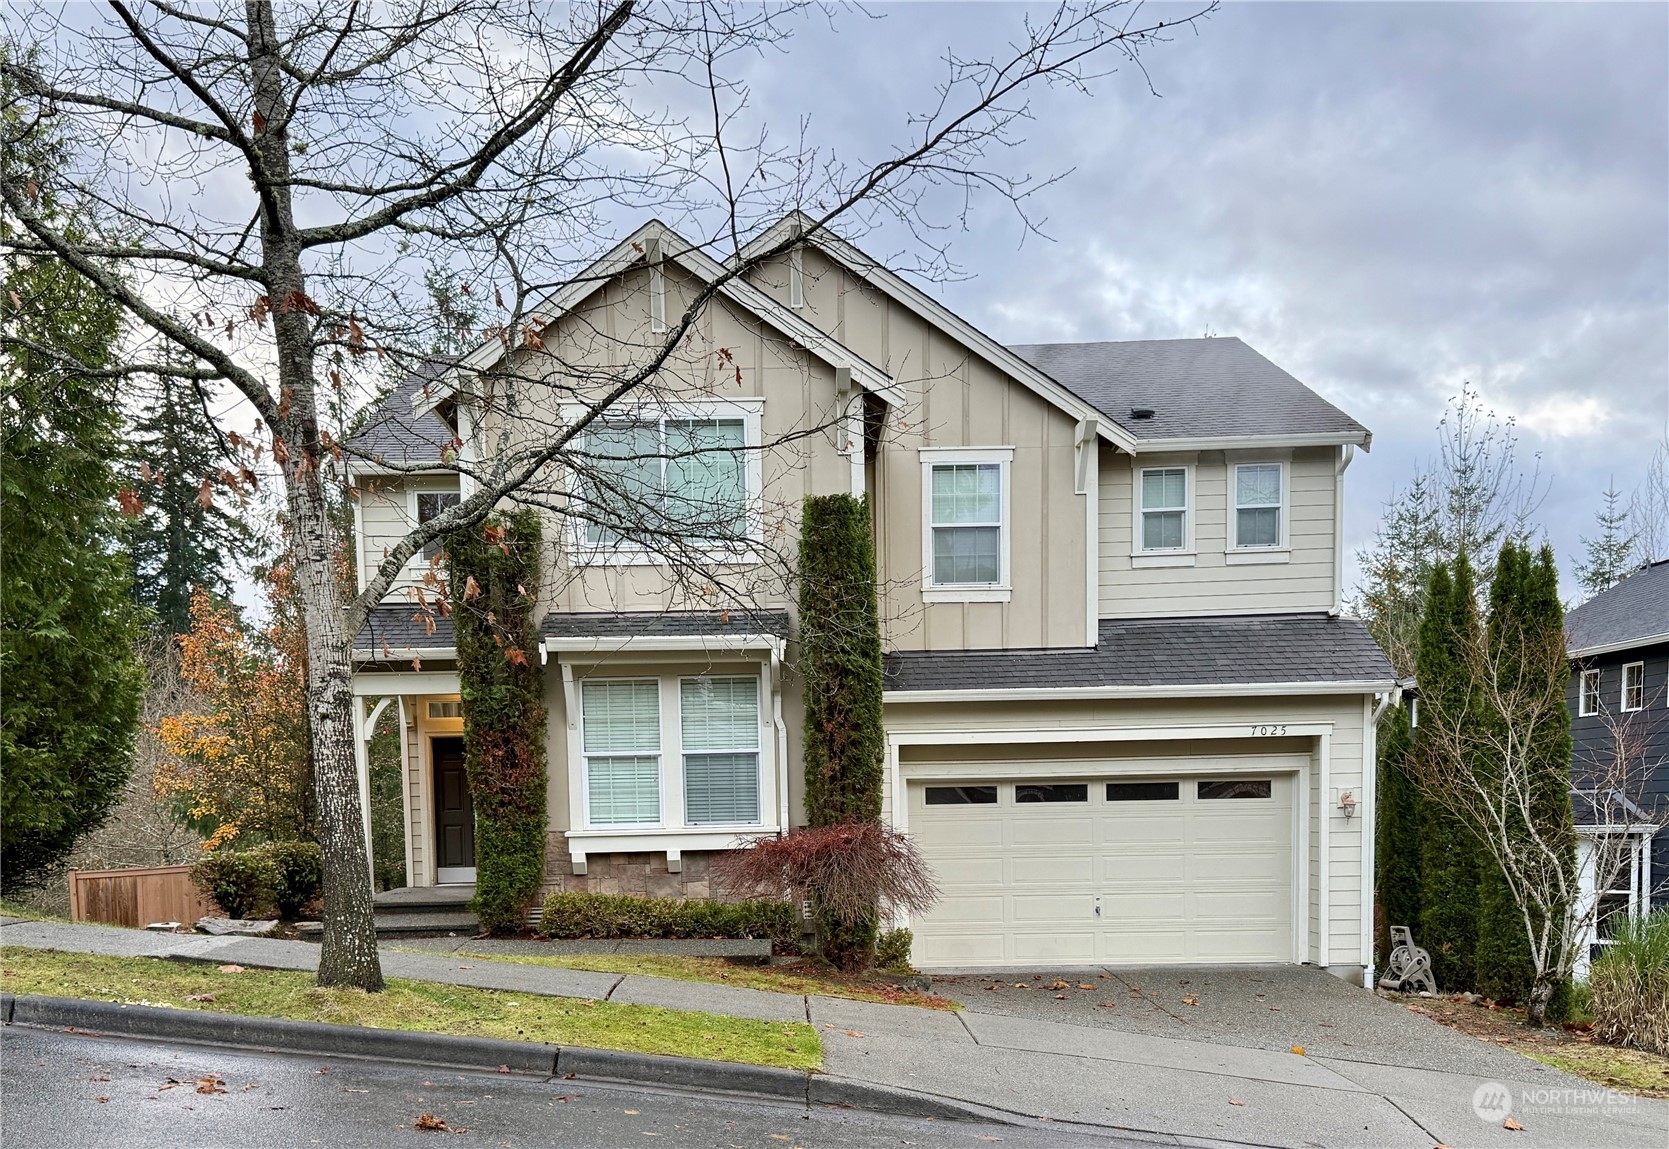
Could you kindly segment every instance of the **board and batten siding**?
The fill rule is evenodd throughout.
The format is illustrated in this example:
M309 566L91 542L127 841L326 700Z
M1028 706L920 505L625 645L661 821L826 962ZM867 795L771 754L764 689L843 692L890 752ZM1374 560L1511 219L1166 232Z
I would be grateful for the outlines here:
M1120 759L1141 758L1140 771L1152 775L1154 756L1177 757L1178 774L1187 774L1188 764L1212 758L1238 760L1249 750L1308 752L1308 839L1297 846L1308 854L1308 887L1294 912L1308 917L1306 961L1336 967L1366 966L1372 955L1364 950L1363 849L1373 815L1365 785L1366 728L1372 697L1350 694L1259 698L1181 698L945 703L886 703L885 720L889 735L923 738L944 734L945 743L899 746L900 767L907 778L908 763L932 760L979 762L994 775L1002 773L1004 763L1016 763L1024 776L1037 777L1059 765L1062 776L1117 771ZM1250 729L1285 723L1329 726L1325 784L1322 778L1320 738L1171 738L1164 740L1036 743L1037 731L1126 731L1201 727ZM1334 792L1351 791L1358 801L1356 816L1346 819L1334 801ZM889 769L883 819L895 820L895 798ZM1003 743L1004 731L1023 732L1035 741ZM1326 947L1321 944L1321 906L1328 906ZM969 731L978 731L978 742L970 747L966 740Z
M357 484L361 491L358 502L359 540L359 578L361 587L365 586L370 573L387 557L391 550L416 524L416 494L429 492L456 493L459 489L459 478L455 475L424 477L361 477ZM388 601L403 602L407 597L406 592L421 584L431 565L419 552L404 565L399 576L391 586Z
M1156 617L1326 611L1336 606L1336 447L1318 447L1265 452L1198 452L1133 457L1105 449L1100 454L1100 516L1099 599L1102 618ZM1144 566L1132 554L1136 517L1133 486L1139 468L1180 465L1193 467L1193 565ZM1288 463L1287 524L1289 547L1285 562L1232 563L1229 556L1232 470L1237 463L1280 462Z
M876 513L878 577L884 638L889 650L1083 647L1088 626L1086 497L1074 491L1075 420L914 311L876 289L814 249L803 250L803 317L890 375L906 392L904 405L887 413L885 432L868 480ZM927 602L922 593L924 579L922 449L1011 447L1009 541L1011 594L1007 602ZM791 305L787 256L756 269L752 282L783 304Z

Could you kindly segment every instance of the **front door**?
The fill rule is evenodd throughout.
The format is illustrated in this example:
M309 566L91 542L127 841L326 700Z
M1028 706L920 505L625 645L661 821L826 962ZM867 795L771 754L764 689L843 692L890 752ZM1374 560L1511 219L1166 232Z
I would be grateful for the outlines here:
M435 737L431 741L436 818L437 881L443 883L474 882L475 876L474 821L472 801L464 765L463 740L459 737Z

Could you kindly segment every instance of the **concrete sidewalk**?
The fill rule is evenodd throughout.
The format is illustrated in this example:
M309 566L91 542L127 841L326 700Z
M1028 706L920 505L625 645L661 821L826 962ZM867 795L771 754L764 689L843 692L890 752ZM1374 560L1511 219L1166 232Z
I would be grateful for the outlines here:
M975 997L961 1013L773 993L689 982L383 950L387 975L497 989L718 1012L771 1020L809 1020L824 1035L826 1071L833 1076L912 1090L1048 1120L1144 1131L1195 1143L1210 1140L1295 1147L1466 1146L1568 1147L1669 1146L1669 1102L1609 1097L1597 1086L1476 1041L1477 1059L1461 1044L1441 1061L1363 1039L1352 1045L1348 1057L1312 1056L1193 1036L1175 1037L980 1009ZM290 969L315 969L318 949L309 943L146 933L94 926L0 920L0 944L119 955L181 958ZM1475 1114L1474 1093L1492 1082L1505 1088L1521 1133ZM1432 1044L1474 1041L1432 1025ZM1361 1006L1396 1008L1364 994Z

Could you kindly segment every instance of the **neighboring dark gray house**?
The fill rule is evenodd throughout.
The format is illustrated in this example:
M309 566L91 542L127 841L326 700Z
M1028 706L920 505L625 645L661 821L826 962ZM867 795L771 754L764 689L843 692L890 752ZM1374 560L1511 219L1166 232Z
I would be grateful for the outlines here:
M1605 918L1620 911L1633 914L1669 904L1669 829L1653 834L1653 822L1661 824L1669 807L1669 559L1646 565L1570 612L1567 618L1567 648L1573 664L1568 693L1572 716L1573 784L1577 814L1590 858L1595 836L1621 833L1633 839L1628 866L1600 885L1599 937L1606 933ZM1629 782L1623 795L1598 785L1601 778L1614 777L1619 757L1626 758Z

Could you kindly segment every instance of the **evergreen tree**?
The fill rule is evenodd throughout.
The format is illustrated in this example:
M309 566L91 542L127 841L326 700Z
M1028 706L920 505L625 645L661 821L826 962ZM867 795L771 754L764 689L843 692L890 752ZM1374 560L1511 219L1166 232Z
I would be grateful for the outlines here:
M1595 515L1600 534L1595 538L1581 537L1585 557L1575 562L1576 579L1591 597L1616 584L1637 565L1638 534L1634 532L1630 518L1630 508L1621 505L1621 496L1613 484L1603 493L1604 506Z
M1378 848L1375 865L1376 901L1384 910L1386 925L1403 925L1418 929L1420 920L1420 839L1417 791L1409 762L1413 741L1410 708L1406 705L1390 711L1381 725L1378 784L1376 788L1377 818L1375 831ZM1379 954L1381 966L1389 959L1388 951Z
M157 625L177 635L190 630L192 594L198 586L224 598L231 592L226 573L228 565L249 550L249 530L240 518L203 494L204 489L226 466L216 428L194 384L167 376L158 379L159 400L134 430L134 447L144 484L139 493L146 505L130 529L138 601L154 610Z
M139 613L129 599L132 577L117 506L119 483L112 463L121 453L122 422L111 379L95 372L111 364L123 317L103 293L55 259L12 254L0 293L6 312L6 335L0 348L0 675L5 695L0 732L0 889L18 891L70 851L79 836L99 824L119 802L131 769L143 676L134 651L140 628ZM16 103L0 98L10 148L0 148L0 177L17 186L44 186L44 171L62 161L62 141L16 121ZM39 211L60 216L49 196L37 192ZM0 220L0 241L11 238L10 228Z
M1431 756L1445 753L1434 731L1461 729L1476 718L1477 704L1467 655L1480 639L1475 584L1470 563L1464 550L1456 558L1452 578L1447 563L1438 563L1432 576L1419 635L1417 673L1420 686L1421 714L1412 752L1428 759L1421 769L1459 769L1458 764L1430 762ZM1418 806L1420 853L1420 931L1416 938L1432 955L1435 975L1441 989L1468 989L1474 981L1478 885L1476 836L1446 809L1422 796Z
M1495 853L1481 841L1478 859L1478 930L1476 954L1476 983L1478 992L1501 1003L1516 1004L1525 1000L1534 974L1529 937L1521 910ZM1510 675L1522 669L1524 613L1528 591L1530 552L1510 540L1501 548L1491 589L1487 635L1488 665L1498 674ZM1491 800L1506 825L1505 834L1522 835L1528 830L1514 808L1512 791L1501 776L1502 764L1481 749L1473 760L1480 779L1488 786ZM1478 722L1500 725L1501 715L1481 713Z

